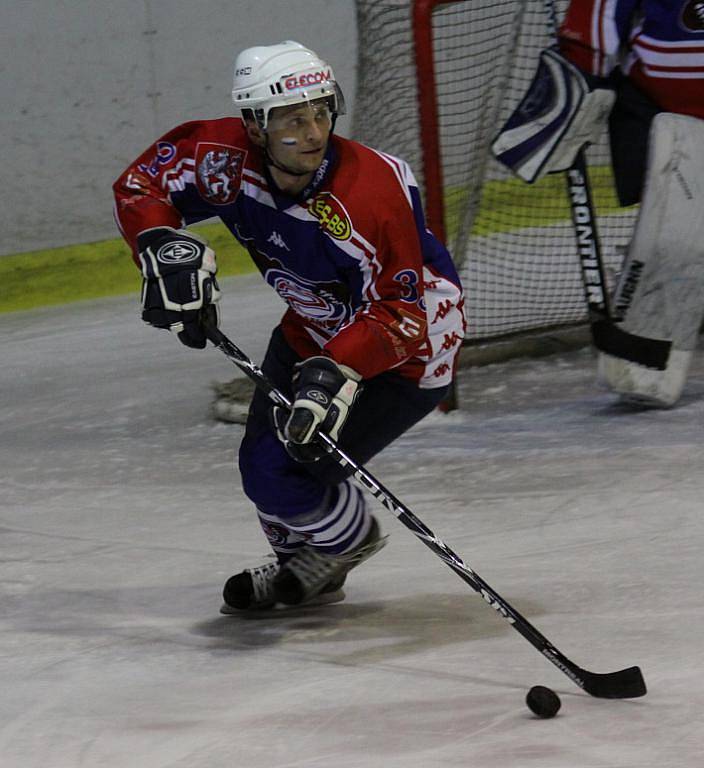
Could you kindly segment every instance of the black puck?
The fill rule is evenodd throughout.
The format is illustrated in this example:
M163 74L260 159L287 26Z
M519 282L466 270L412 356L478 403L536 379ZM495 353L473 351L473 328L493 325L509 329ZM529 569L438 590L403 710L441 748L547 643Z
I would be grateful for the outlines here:
M561 707L561 701L557 694L549 688L544 686L534 686L529 691L526 697L526 704L533 713L539 717L547 719L555 716Z

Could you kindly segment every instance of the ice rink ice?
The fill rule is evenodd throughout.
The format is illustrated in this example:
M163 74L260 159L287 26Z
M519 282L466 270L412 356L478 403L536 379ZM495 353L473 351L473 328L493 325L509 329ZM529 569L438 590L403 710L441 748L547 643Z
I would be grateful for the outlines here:
M0 493L0 766L6 768L390 768L698 768L704 759L704 452L704 364L699 351L683 399L674 410L651 411L627 409L595 384L595 357L588 349L537 360L514 361L461 372L462 409L449 415L433 414L372 462L368 468L479 574L574 662L597 673L640 664L650 691L635 700L598 700L584 693L549 662L384 508L377 511L390 545L349 576L345 603L245 618L219 615L221 587L228 576L265 555L267 546L233 465L243 427L215 422L209 417L210 381L230 379L239 372L217 350L195 351L140 323L136 296L2 316ZM226 281L222 329L257 361L282 305L254 277ZM524 705L527 690L537 684L551 686L562 698L562 710L553 720L538 720Z

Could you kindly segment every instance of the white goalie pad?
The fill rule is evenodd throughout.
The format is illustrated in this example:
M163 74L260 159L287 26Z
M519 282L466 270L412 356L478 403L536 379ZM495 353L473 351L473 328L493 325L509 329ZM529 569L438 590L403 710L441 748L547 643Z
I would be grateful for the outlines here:
M605 89L591 90L581 72L554 49L542 50L536 73L525 95L492 144L491 149L496 159L530 184L548 173L567 170L572 164L578 151L586 145L598 141L615 98L613 91Z
M678 401L684 385L704 312L704 121L689 116L661 113L655 117L651 129L645 188L639 215L618 285L612 301L612 313L620 328L631 334L672 342L665 369L655 369L603 352L599 353L599 378L601 382L627 399L657 406L671 406Z

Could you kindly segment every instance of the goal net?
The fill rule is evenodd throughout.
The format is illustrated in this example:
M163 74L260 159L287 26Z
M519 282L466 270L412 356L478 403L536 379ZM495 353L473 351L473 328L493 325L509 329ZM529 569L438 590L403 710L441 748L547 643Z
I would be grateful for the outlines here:
M551 175L530 186L516 178L490 156L489 144L524 94L534 74L540 50L550 45L545 4L542 0L357 0L358 32L358 76L353 129L356 139L409 161L424 195L428 225L447 244L458 266L466 294L467 341L480 341L505 335L586 322L586 305L564 174ZM618 208L610 168L607 137L588 150L587 157L607 280L619 269L637 210ZM559 19L567 6L566 0L556 0Z

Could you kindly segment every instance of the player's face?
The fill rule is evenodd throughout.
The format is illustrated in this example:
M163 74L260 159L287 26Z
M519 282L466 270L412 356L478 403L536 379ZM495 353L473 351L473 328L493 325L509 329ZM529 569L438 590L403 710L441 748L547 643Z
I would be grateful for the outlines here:
M269 153L283 166L299 173L314 172L320 165L324 156L332 127L331 114L326 100L318 100L313 102L273 109L270 114L267 128Z

